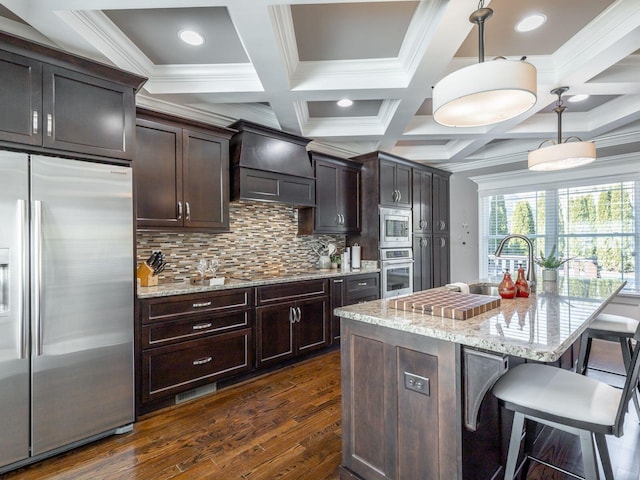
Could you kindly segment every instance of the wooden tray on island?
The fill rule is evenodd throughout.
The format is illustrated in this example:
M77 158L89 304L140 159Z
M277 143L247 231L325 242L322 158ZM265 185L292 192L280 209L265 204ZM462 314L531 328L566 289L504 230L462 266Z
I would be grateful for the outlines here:
M498 297L476 294L468 294L444 290L427 290L406 296L393 299L389 302L391 307L400 310L416 312L460 320L465 320L479 314L484 313L500 306L502 298Z

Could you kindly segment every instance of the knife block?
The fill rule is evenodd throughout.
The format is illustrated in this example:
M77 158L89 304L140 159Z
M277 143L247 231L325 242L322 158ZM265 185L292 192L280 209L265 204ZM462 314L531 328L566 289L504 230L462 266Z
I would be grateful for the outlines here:
M140 286L146 287L158 285L158 276L153 276L153 270L146 262L142 262L137 269L137 277L140 281Z

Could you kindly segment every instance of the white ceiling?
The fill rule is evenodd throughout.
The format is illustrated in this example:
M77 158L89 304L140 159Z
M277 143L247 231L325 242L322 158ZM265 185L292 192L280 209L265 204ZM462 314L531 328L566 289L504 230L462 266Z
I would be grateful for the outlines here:
M456 172L500 165L506 169L521 168L528 151L557 136L557 120L551 109L556 99L550 92L555 86L570 86L569 95L583 92L593 96L585 104L569 104L563 116L563 137L575 135L585 140L596 140L599 160L640 151L640 0L502 0L484 1L495 13L485 26L485 54L488 60L495 56L524 57L538 69L538 100L533 109L517 118L491 127L453 128L436 125L431 115L431 87L446 74L477 61L478 30L467 18L478 6L478 0L367 1L299 0L281 5L268 0L0 0L0 30L49 44L149 77L137 101L142 106L225 126L241 118L312 138L311 149L344 157L380 150ZM544 13L549 21L539 30L523 34L513 31L517 20L532 12ZM190 47L180 43L176 33L185 28L198 28L207 39L203 47ZM335 101L347 96L356 102L349 110L335 107Z

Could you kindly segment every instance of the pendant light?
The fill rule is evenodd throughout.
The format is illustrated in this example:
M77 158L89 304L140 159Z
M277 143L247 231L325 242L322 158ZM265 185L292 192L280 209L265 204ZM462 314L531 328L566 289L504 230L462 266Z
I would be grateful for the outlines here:
M470 127L494 124L517 116L529 110L536 103L536 92L537 78L535 66L523 60L508 60L503 57L499 57L489 62L484 62L484 22L492 16L494 10L483 7L485 1L481 0L476 11L471 14L469 21L477 25L479 33L479 63L463 68L448 75L438 82L433 89L433 104L434 120L441 125L456 127Z
M557 115L558 119L558 134L557 143L552 140L546 140L540 144L537 150L529 152L528 159L528 169L535 171L549 171L567 169L585 165L593 162L596 157L596 150L594 142L583 141L579 138L574 136L567 138L563 143L562 138L562 114L567 107L563 104L562 96L570 87L558 87L550 92L559 96L554 111ZM552 145L543 147L546 142L552 142Z

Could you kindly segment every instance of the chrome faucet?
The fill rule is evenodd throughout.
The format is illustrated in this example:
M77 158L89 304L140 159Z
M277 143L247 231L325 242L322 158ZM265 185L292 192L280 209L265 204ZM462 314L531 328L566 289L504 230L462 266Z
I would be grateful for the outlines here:
M522 240L527 244L528 250L528 263L526 276L526 280L528 281L531 293L535 292L536 279L534 261L534 248L531 239L521 234L510 234L503 238L495 252L495 258L500 256L505 244L510 240L516 238Z

